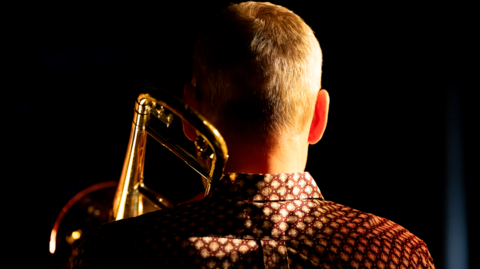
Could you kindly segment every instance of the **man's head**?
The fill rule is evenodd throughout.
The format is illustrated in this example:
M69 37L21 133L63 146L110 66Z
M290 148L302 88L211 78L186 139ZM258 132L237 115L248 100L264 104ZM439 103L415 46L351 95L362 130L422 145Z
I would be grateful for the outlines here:
M320 90L322 57L320 46L311 29L301 18L286 8L268 3L248 2L239 4L233 4L216 16L200 33L195 45L192 83L196 90L196 97L199 105L198 110L214 124L227 139L257 144L276 144L280 137L288 136L294 137L311 123L318 92Z

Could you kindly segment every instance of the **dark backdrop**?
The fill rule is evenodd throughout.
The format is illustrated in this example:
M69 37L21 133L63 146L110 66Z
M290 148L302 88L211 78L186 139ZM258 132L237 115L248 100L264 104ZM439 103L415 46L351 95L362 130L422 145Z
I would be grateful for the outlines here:
M325 135L317 145L311 147L306 170L313 175L327 199L388 218L404 226L426 242L438 268L443 268L444 229L445 135L446 91L448 82L459 85L465 107L466 150L469 155L477 147L474 123L478 114L465 70L465 52L457 46L464 38L458 28L464 25L445 16L449 12L445 7L359 4L310 4L293 1L277 1L303 18L315 32L324 54L323 86L331 95L330 117ZM127 146L135 97L145 85L159 85L181 97L184 84L190 80L193 47L197 32L206 21L230 3L217 1L208 3L195 2L139 7L113 5L95 6L76 4L30 6L16 18L27 26L13 33L20 42L14 50L11 68L15 74L9 103L14 114L13 134L9 125L6 129L14 138L15 178L19 178L26 197L15 212L27 217L30 225L19 233L27 236L17 247L24 248L27 241L30 254L36 259L18 261L44 266L49 265L48 242L54 220L65 203L80 190L100 181L118 180ZM474 158L466 158L469 195L476 173ZM468 196L470 206L473 202L473 194Z

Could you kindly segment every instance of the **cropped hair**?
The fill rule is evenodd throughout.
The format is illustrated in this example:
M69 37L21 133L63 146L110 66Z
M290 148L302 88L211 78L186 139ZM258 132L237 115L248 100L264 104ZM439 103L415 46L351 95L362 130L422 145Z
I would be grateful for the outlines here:
M247 2L238 4L232 4L215 17L199 34L194 49L193 75L196 81L197 95L201 105L200 110L206 117L224 133L259 144L272 142L277 135L288 133L294 135L311 122L317 94L321 86L322 53L318 41L310 27L296 14L284 7L268 3Z

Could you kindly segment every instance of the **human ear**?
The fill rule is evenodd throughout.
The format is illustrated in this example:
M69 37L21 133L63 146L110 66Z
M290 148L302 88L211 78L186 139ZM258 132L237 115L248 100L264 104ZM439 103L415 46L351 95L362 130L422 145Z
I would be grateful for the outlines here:
M308 140L309 144L316 144L322 137L325 131L328 118L330 99L328 92L324 88L318 92L317 99L315 105L313 119L310 127Z
M184 87L184 95L182 101L184 103L196 110L198 111L198 106L199 108L198 101L196 95L196 88L190 83L186 83ZM184 133L189 140L194 141L197 139L196 129L192 127L189 123L184 120L182 120L183 129Z

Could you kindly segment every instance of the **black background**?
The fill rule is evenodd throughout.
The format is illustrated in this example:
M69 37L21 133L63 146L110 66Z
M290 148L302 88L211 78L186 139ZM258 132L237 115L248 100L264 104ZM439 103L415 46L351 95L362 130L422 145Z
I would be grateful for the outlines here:
M316 34L324 55L322 85L331 95L330 117L325 135L317 145L311 147L306 170L312 174L327 199L388 218L404 226L426 242L438 268L443 268L446 119L446 91L451 86L460 91L462 102L465 161L469 222L473 224L474 179L479 177L476 169L478 145L477 116L474 76L468 44L473 40L468 7L386 4L328 4L293 1L277 1L303 18ZM10 196L19 201L9 214L21 223L19 231L13 235L13 249L23 257L34 257L17 261L43 267L49 266L48 241L54 220L66 202L79 191L97 182L118 180L127 146L135 98L145 85L159 85L182 97L183 85L190 80L193 47L197 32L208 19L229 5L228 2L152 4L147 6L65 4L61 5L17 7L11 24L23 27L9 27L13 47L6 53L10 72L4 73L12 83L7 91L8 118L4 128L8 138L7 147L15 149L11 155L15 180L6 180L22 194ZM479 234L470 228L470 238Z

